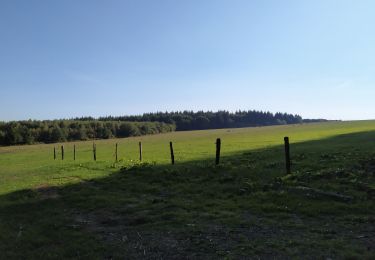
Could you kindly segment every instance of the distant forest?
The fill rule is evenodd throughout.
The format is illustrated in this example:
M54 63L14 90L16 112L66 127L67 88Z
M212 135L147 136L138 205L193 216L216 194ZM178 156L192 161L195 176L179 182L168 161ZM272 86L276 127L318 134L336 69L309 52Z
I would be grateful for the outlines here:
M117 137L127 137L161 133L170 132L175 130L175 125L158 122L116 122L110 121L104 122L96 120L87 121L71 120L37 121L28 120L30 121L21 121L4 123L0 123L0 145L32 144L37 143L51 143L81 140L106 139Z
M232 128L275 125L294 124L309 122L325 121L320 119L316 120L312 119L303 120L301 116L283 113L278 113L274 114L269 112L255 111L239 111L232 113L227 111L209 112L197 111L199 112L185 111L183 112L165 112L149 113L137 116L122 116L116 117L110 116L97 118L89 117L84 117L66 120L58 120L38 121L34 120L5 122L0 122L0 145L8 145L61 142L80 140L105 139L117 137L126 137L162 133L175 131Z
M239 111L232 113L227 111L209 112L200 111L196 112L191 111L177 112L166 112L148 113L137 116L126 116L114 117L110 116L106 117L100 117L98 121L118 121L141 122L162 122L176 125L176 131L212 129L249 127L254 126L259 126L278 125L303 123L304 121L301 116L283 113L278 113L274 114L270 112L266 112L251 110L253 111ZM79 118L82 120L93 120L93 118ZM310 122L317 121L323 121L321 120L309 120Z

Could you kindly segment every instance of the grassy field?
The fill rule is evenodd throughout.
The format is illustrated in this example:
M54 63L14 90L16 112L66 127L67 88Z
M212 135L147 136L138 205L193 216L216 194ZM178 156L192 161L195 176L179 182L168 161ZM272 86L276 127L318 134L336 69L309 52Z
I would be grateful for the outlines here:
M0 259L17 258L27 259L54 258L100 259L147 258L155 259L260 258L375 258L375 121L356 121L252 128L181 132L135 138L104 140L97 141L97 162L92 161L92 142L65 143L65 161L53 160L53 148L62 144L0 147ZM293 167L293 173L287 176L284 169L283 136L290 136ZM222 140L222 164L214 166L215 141L219 136ZM174 142L176 165L170 165L169 140ZM138 141L143 143L143 164L138 161ZM119 143L119 162L115 163L115 143ZM77 146L77 160L73 161L73 144Z

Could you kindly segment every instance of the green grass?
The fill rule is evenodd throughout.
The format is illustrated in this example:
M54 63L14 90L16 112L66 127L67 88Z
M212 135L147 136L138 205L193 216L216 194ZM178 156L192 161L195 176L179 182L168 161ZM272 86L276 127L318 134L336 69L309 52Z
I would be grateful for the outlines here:
M250 256L254 258L374 258L375 194L375 121L356 121L252 128L181 132L135 138L104 140L97 141L97 163L92 160L92 142L65 143L65 161L53 160L53 147L59 144L6 147L0 147L0 258L81 258L85 259L122 258L162 258L166 259L197 258L219 258L230 259ZM287 176L284 169L283 136L290 136L293 167L293 173ZM219 136L222 140L222 160L220 166L214 166L215 141ZM170 165L169 140L174 142L176 165ZM138 162L138 141L143 143L143 163ZM119 144L120 162L114 163L115 142ZM73 144L77 145L77 160L73 161Z

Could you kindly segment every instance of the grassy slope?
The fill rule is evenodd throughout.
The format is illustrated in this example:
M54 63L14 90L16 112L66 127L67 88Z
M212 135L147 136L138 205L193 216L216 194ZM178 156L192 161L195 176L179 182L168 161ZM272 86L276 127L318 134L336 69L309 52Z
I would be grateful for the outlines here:
M91 142L78 142L77 162L72 161L72 143L66 144L66 161L52 161L52 145L40 145L0 148L0 257L75 257L80 258L129 256L134 258L149 257L179 258L186 255L193 257L238 257L250 255L257 257L307 257L336 257L349 256L374 257L374 222L375 208L373 200L375 160L375 121L341 122L304 125L206 131L182 132L137 138L97 141L98 162L91 162ZM284 175L282 138L286 135L291 136L294 174L289 177ZM216 137L222 137L224 161L220 167L212 166ZM140 139L144 144L144 158L149 164L137 165L137 144ZM177 165L169 166L169 141L174 141ZM122 160L119 164L113 164L115 142L119 143ZM350 201L319 191L339 193L353 197ZM301 186L317 189L313 191L300 190Z

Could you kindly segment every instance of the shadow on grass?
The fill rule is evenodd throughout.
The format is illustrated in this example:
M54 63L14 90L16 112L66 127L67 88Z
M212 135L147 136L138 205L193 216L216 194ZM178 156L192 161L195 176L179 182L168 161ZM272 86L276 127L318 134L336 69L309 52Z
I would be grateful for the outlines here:
M0 258L82 258L86 259L107 258L144 258L161 259L246 257L277 258L298 257L302 258L353 257L375 257L374 219L375 211L374 194L375 184L375 132L364 132L338 136L322 140L292 144L293 173L285 176L283 146L279 146L258 150L247 151L222 157L221 166L215 166L213 160L194 161L173 165L156 165L146 163L123 167L119 163L117 172L107 177L61 187L47 187L14 192L0 197ZM341 200L340 195L350 199Z

